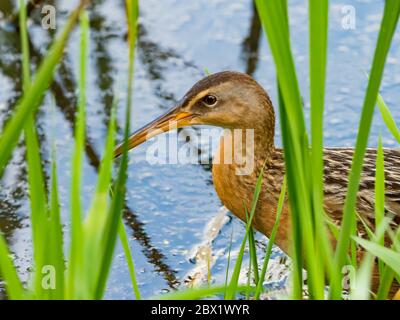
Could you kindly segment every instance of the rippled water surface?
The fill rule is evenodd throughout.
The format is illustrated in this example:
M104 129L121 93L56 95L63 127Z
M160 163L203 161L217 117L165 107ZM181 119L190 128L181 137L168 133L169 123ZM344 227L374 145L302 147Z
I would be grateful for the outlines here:
M187 284L200 284L207 279L206 255L212 257L212 282L219 283L224 282L229 243L232 235L232 256L237 252L244 233L243 224L223 209L213 187L210 166L197 164L153 165L146 161L147 143L130 153L130 159L127 204L125 219L141 292L144 297L150 297ZM246 72L252 75L267 89L276 105L275 72L273 62L251 0L146 0L141 2L135 71L134 104L132 123L136 129L159 115L178 100L192 84L204 76L204 69L214 72L228 69ZM355 140L364 91L367 79L364 73L369 71L383 7L383 1L366 0L350 1L331 1L330 10L328 72L325 120L325 144L331 146L352 146ZM84 168L84 184L82 198L86 209L90 203L114 94L120 99L119 125L123 124L123 107L126 97L127 55L124 1L101 0L93 2L90 12L91 25L90 68L88 83L88 108L86 152ZM38 124L43 158L48 172L50 146L56 142L61 200L66 231L68 229L69 183L71 179L71 151L73 147L73 122L76 103L76 91L78 35L75 31L52 86L38 115ZM12 248L22 276L26 279L30 264L31 251L24 148L22 143L17 147L0 184L0 226ZM19 34L6 22L15 10L15 1L1 0L0 5L0 126L9 116L21 91ZM307 1L289 1L292 43L306 112L309 108L308 82ZM400 83L400 32L396 33L389 56L381 91L395 118L399 119ZM118 246L106 298L132 299L133 295L122 249ZM35 67L53 37L52 33L42 29L40 25L40 10L32 10L29 30L32 59ZM287 278L285 271L288 262L280 251L275 247L267 284L271 289L282 288ZM385 146L394 147L395 143L376 114L369 144L375 147L379 133L383 134ZM356 8L356 30L344 30L341 25L343 5L350 4ZM76 1L44 1L57 6L58 25L62 24ZM258 235L257 240L261 258L266 241L265 237ZM276 143L280 144L279 128L277 128Z

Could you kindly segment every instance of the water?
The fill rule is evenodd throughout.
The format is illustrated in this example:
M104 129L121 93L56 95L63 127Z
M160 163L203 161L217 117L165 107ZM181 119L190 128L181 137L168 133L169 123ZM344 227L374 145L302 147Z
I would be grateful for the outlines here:
M224 281L228 247L232 235L232 256L237 252L244 233L243 224L229 213L225 213L213 188L210 169L208 165L150 165L145 158L148 143L130 153L126 224L140 289L144 297L154 296L180 286L203 283L208 276L204 256L212 255L212 281L219 284ZM229 69L250 73L266 88L276 106L275 72L272 58L251 1L239 0L201 0L191 1L167 0L163 1L141 0L140 27L135 68L134 105L131 122L136 129L151 120L173 105L193 83L203 77L205 68L213 72ZM383 7L383 1L362 0L356 1L331 1L330 14L326 109L325 114L325 144L331 146L350 146L354 144L367 79L364 73L369 71ZM88 83L88 111L86 153L84 168L83 202L86 209L90 203L114 94L120 98L119 125L123 125L123 108L126 97L127 67L127 53L125 17L123 1L95 1L90 11L91 19L90 69ZM78 59L78 33L74 32L54 83L38 115L38 124L42 153L47 172L49 171L50 145L56 143L61 202L66 231L68 227L69 186L71 178L71 151L73 147L72 129L76 102L76 74ZM29 203L27 198L26 169L23 144L19 144L0 183L0 227L11 246L22 278L26 280L31 260L29 218ZM0 126L10 115L21 90L18 34L3 19L0 36ZM307 2L302 0L290 1L290 14L293 49L308 121L309 102ZM400 115L400 109L396 107L400 97L399 31L396 33L389 56L381 91L396 120ZM133 299L133 295L122 247L118 246L105 298ZM30 22L31 52L35 66L51 41L52 33L42 29L40 23L40 11L33 10ZM271 289L283 289L287 276L287 261L279 250L275 247L267 286ZM370 146L376 146L379 133L383 135L385 146L392 147L397 145L376 114L371 132ZM342 6L351 4L356 8L356 30L342 29ZM76 1L46 1L57 6L57 21L60 26ZM0 4L0 17L9 17L15 10L15 0L2 0ZM265 236L257 235L257 242L260 259L266 243ZM280 144L279 128L277 128L276 143Z

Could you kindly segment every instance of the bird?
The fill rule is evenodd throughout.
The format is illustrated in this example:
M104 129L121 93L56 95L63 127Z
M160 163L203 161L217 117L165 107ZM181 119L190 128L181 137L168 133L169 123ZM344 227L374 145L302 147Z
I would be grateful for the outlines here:
M245 207L250 208L258 176L263 167L263 182L251 227L270 238L275 222L278 200L285 173L284 151L275 145L275 111L269 95L257 81L247 74L234 71L221 71L207 76L194 84L179 102L164 114L135 132L128 139L128 149L131 149L159 134L175 128L197 125L210 125L224 128L219 146L213 158L212 173L214 187L223 205L242 221L247 221ZM333 222L340 226L354 149L337 147L323 149L324 177L324 210ZM367 148L360 182L356 210L363 221L357 223L357 234L362 237L367 237L364 223L374 230L374 196L375 174L377 149ZM400 150L384 148L385 184L385 213L390 216L392 229L397 229L400 224ZM290 255L291 240L290 235L291 222L289 204L286 196L280 220L275 242L284 252ZM233 161L226 161L238 154L243 156L246 143L252 140L252 170L244 174L238 171L239 165ZM375 270L371 284L375 291L379 284L379 276ZM116 147L114 154L116 158L123 153L123 143ZM391 290L392 295L400 288L399 284L394 281ZM240 132L239 139L233 139L236 130ZM251 129L253 133L251 138L246 133ZM390 245L390 240L386 240L386 245ZM362 253L363 248L357 248Z

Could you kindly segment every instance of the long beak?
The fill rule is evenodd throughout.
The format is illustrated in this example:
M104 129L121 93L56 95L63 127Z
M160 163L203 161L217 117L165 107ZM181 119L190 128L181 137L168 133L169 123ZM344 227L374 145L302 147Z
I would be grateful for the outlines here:
M169 111L143 127L135 132L129 137L128 142L128 150L133 148L148 140L157 135L171 130L186 126L191 124L191 121L196 115L187 112L181 111L179 107L175 107ZM114 153L115 158L119 156L123 153L123 142L115 148Z

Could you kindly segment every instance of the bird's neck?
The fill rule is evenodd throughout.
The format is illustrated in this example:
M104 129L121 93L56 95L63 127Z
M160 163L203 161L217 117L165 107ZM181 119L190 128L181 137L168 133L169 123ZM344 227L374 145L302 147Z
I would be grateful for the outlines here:
M225 129L221 138L219 150L217 152L214 157L214 165L217 164L233 166L237 175L258 175L263 165L272 155L274 149L273 132L267 129L269 128L257 128L253 129L247 128L238 128L234 129Z

